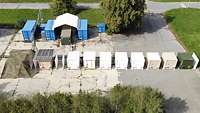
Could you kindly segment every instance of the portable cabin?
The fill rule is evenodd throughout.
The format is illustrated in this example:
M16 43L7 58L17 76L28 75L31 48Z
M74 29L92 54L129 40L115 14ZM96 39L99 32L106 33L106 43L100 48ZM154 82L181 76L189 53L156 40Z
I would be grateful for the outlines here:
M193 68L194 69L196 69L198 65L199 61L199 59L195 53L193 53L192 56L195 62Z
M144 69L145 60L144 55L142 52L132 52L131 55L131 69Z
M106 27L105 23L98 23L97 26L99 34L100 33L104 33L106 31Z
M48 20L46 25L45 28L45 34L46 40L56 40L55 32L53 27L54 23L54 20Z
M127 52L115 52L115 68L118 69L127 69L128 65L128 57Z
M22 27L22 32L24 40L25 41L32 41L34 39L34 35L36 30L36 20L27 20L27 21L23 28Z
M80 65L80 52L78 51L72 51L68 53L67 60L67 67L70 69L79 69Z
M112 57L111 52L101 52L99 53L100 61L100 69L111 69Z
M147 69L159 69L160 68L161 60L160 56L158 52L147 52L146 56L147 60Z
M195 62L192 56L192 53L178 53L177 57L178 59L178 68L181 69L192 69L194 66Z
M51 69L52 67L53 60L54 50L52 49L39 49L36 53L33 60L36 68L37 66L35 65L39 64L40 69Z
M87 40L88 38L88 20L86 19L81 19L79 22L78 34L78 38L81 40Z
M96 57L96 53L91 51L86 51L88 52L84 52L83 55L84 68L89 69L95 69L95 63Z
M162 61L163 67L163 69L175 69L177 64L178 60L175 53L173 52L164 52L162 53L162 57L163 63Z

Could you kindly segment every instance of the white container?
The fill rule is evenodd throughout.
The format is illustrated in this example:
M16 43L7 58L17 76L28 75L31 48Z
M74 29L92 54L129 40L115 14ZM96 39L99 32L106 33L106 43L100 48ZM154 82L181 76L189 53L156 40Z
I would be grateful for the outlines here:
M131 69L144 69L145 60L144 56L142 52L132 52L131 55Z
M194 69L196 69L198 65L199 61L199 60L196 54L194 53L193 52L192 56L195 62L193 68Z
M160 56L158 52L147 52L146 56L147 58L147 69L159 69L160 68L161 60Z
M84 52L83 55L84 68L89 69L95 69L95 65L96 53L91 51L87 51L89 52Z
M118 69L127 69L128 65L128 57L127 52L115 52L115 68Z
M100 61L100 69L111 69L111 67L112 57L111 52L101 52L99 53Z
M173 52L164 52L162 53L163 65L163 69L175 69L178 61L176 54Z
M80 65L80 52L78 51L71 51L73 52L69 52L67 58L67 67L70 69L79 69Z

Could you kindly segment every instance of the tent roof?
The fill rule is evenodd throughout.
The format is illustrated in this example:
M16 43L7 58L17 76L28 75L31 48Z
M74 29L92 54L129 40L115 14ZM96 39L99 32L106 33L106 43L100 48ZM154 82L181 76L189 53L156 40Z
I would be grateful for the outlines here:
M100 58L100 60L111 60L111 56L112 58L111 52L100 52L100 56L99 54Z
M60 26L64 25L68 25L74 27L78 29L79 23L79 17L78 16L67 13L61 15L57 17L56 18L56 19L53 26L54 29Z
M88 52L84 52L83 55L83 60L95 60L96 56L96 52L90 51L86 51Z
M144 57L143 52L132 52L131 55L131 60L144 61L145 61Z
M162 57L164 61L169 60L173 60L177 61L177 58L175 53L173 52L163 52L162 55Z
M78 51L72 51L68 53L67 60L72 60L79 61L80 57L80 52Z
M147 59L150 60L159 60L160 61L161 60L160 56L158 52L148 52L146 55Z
M128 60L128 57L127 52L115 52L115 59L118 60Z

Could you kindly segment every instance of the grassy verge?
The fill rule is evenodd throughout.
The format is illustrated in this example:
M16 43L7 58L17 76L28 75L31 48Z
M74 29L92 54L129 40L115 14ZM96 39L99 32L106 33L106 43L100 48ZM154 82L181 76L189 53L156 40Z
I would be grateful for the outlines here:
M50 2L53 0L0 0L0 3L22 3L25 2L23 3L28 2L34 3L39 2L43 3L41 2ZM75 1L83 3L97 2L101 1L99 0L73 0Z
M153 0L151 1L162 2L200 2L200 0Z
M83 19L88 19L90 25L95 26L98 24L96 23L103 22L104 22L103 10L99 9L91 9L87 10L84 10L79 13L78 16Z
M167 20L170 25L171 28L178 38L178 40L180 40L188 50L192 52L196 52L199 57L200 57L200 18L200 9L174 9L176 10L172 10L165 13L165 16Z
M0 24L15 24L17 20L25 18L23 19L37 19L38 11L39 10L23 9L0 9ZM50 10L42 10L43 18L44 16L44 21L49 20L47 19L52 19L53 17L52 11Z

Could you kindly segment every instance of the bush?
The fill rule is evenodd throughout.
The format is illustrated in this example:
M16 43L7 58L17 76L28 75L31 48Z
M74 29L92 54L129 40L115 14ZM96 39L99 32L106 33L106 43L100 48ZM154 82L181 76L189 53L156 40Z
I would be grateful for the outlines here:
M15 27L18 31L19 30L22 29L25 24L27 20L28 19L20 19L16 22Z
M59 93L56 93L50 96L38 94L29 99L25 98L11 99L5 99L0 102L0 113L163 113L163 109L164 97L160 92L151 88L135 87L136 88L128 87L123 87L118 85L112 89L107 94L103 95L101 93L97 92L88 93L86 92L80 92L79 94L75 95Z

